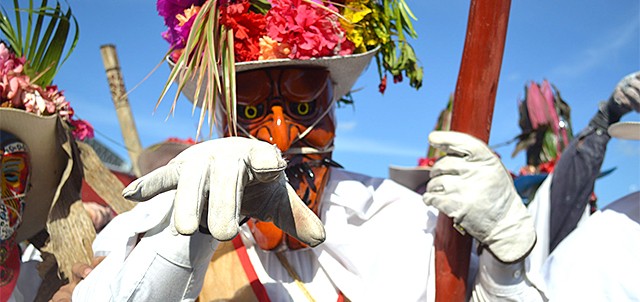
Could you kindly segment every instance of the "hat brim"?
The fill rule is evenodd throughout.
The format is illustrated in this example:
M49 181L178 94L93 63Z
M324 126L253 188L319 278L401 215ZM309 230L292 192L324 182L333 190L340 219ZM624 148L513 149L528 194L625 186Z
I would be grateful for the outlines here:
M30 186L25 197L25 207L21 223L17 230L17 241L19 242L30 238L46 227L46 224L55 193L61 180L63 172L66 167L65 153L58 140L58 116L39 116L25 111L12 108L0 108L0 129L14 135L26 144L30 157Z
M608 129L608 132L610 136L620 139L633 140L640 140L640 122L633 122L620 122L612 124Z
M138 166L142 175L145 175L154 170L166 164L180 153L192 145L186 143L170 141L155 144L143 150L138 157Z
M378 51L380 47L376 47L375 49L362 53L343 56L338 56L314 58L305 60L295 59L282 59L264 60L235 63L236 74L237 73L259 69L279 67L322 67L328 69L334 88L334 101L349 93L352 87ZM196 85L195 81L188 81L184 86L182 90L183 95L193 104L196 89ZM175 65L168 55L166 60L171 68L173 69ZM201 107L202 100L199 100L196 106ZM201 91L200 96L204 96L204 91Z
M414 191L419 191L422 186L426 185L430 178L431 167L422 166L410 167L405 167L390 165L389 168L389 178L394 181Z

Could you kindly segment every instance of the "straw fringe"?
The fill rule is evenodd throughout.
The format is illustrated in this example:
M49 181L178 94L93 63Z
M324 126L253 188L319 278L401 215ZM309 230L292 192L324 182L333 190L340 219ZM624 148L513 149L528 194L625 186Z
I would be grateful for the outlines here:
M70 208L57 207L53 209L50 215L51 221L46 224L50 235L49 240L42 250L55 256L62 279L72 277L72 266L77 263L91 264L93 257L93 252L91 246L96 235L94 227L90 217L82 205L82 200L77 200L71 204Z
M135 206L135 203L125 199L121 194L124 186L120 180L108 170L100 160L97 154L90 145L82 142L77 142L79 148L84 171L84 178L87 183L118 215L129 210Z
M58 122L58 141L68 159L67 163L60 182L56 191L47 222L47 230L49 238L42 250L45 260L39 267L40 274L43 278L43 283L39 290L35 301L48 301L51 297L66 280L72 276L72 268L74 264L79 263L91 264L93 257L92 244L96 236L95 228L89 215L85 210L80 196L83 178L107 203L118 214L130 210L136 204L126 200L120 195L124 186L103 164L92 147L85 143L73 141L67 128Z
M56 191L47 222L47 230L49 234L49 240L42 250L55 256L58 266L63 278L71 276L72 272L72 266L76 263L83 263L90 264L93 257L91 245L96 235L94 227L90 217L83 207L80 197L83 176L82 165L77 146L67 129L58 122L58 139L60 144L68 157L68 161L60 183Z

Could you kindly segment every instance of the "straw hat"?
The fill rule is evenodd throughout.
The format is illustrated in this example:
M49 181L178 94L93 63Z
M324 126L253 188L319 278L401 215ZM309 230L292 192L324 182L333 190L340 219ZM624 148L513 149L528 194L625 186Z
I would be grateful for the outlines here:
M613 137L620 139L633 140L640 140L640 122L632 121L628 122L620 122L612 124L608 129L608 133Z
M334 94L333 98L336 100L347 94L351 89L359 77L369 64L372 58L377 54L379 47L366 52L342 56L320 57L303 60L295 59L278 59L241 62L235 64L236 73L253 70L277 67L300 67L304 68L313 67L322 67L328 70L333 84ZM185 85L182 90L183 95L192 103L194 103L193 98L195 94L196 86L196 81L188 81ZM169 56L165 59L173 70L175 65ZM202 86L200 96L204 96L204 89ZM197 106L200 107L202 100L199 100Z
M185 141L171 140L169 140L155 144L143 150L138 157L138 166L142 176L158 168L167 164L170 160L189 147L193 145L193 143Z
M0 108L0 129L14 135L27 145L30 156L31 173L30 178L30 185L25 198L25 207L22 222L17 231L17 242L31 238L45 227L50 209L54 201L55 196L62 179L69 158L63 150L59 139L61 126L60 121L57 115L47 116L38 116L20 109L8 108Z
M430 178L431 167L425 166L405 167L390 165L389 168L389 178L402 185L414 191L420 191L424 189L424 187Z

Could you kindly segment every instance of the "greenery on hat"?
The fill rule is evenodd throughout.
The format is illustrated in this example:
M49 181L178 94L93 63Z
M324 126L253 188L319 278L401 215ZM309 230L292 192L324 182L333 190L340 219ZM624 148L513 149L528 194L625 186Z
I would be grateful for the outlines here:
M80 140L93 137L94 133L93 128L88 122L75 118L73 109L58 86L51 84L60 67L73 51L78 40L78 25L69 8L64 9L57 0L55 7L49 7L47 0L43 0L40 7L35 8L32 0L30 0L27 8L20 7L18 0L13 0L14 19L9 18L6 8L1 5L0 26L1 38L7 42L0 42L0 107L15 108L41 116L45 116L57 114L69 127L75 137ZM73 29L75 33L70 46L64 47Z
M63 8L59 1L55 1L55 6L48 6L48 0L42 0L40 7L34 7L34 0L29 0L28 7L21 7L18 0L13 0L13 19L9 18L10 14L4 6L0 4L2 11L0 18L0 30L12 51L19 57L26 58L24 73L31 78L33 83L42 87L50 86L60 67L67 59L73 51L77 43L79 36L78 24L70 8ZM68 46L67 43L72 33L74 34Z

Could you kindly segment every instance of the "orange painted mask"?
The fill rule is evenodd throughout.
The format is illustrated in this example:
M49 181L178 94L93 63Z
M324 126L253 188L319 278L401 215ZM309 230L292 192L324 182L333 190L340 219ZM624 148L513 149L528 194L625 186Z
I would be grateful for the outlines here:
M336 128L332 85L328 70L321 68L279 68L260 69L237 73L237 102L238 134L259 139L276 145L282 152L288 163L286 171L289 182L304 202L317 214L321 196L327 181L330 166L340 166L331 160L331 154ZM286 248L297 249L307 246L288 235L271 223L250 219L248 224L258 245L263 249L270 250ZM226 120L219 131L228 133Z

